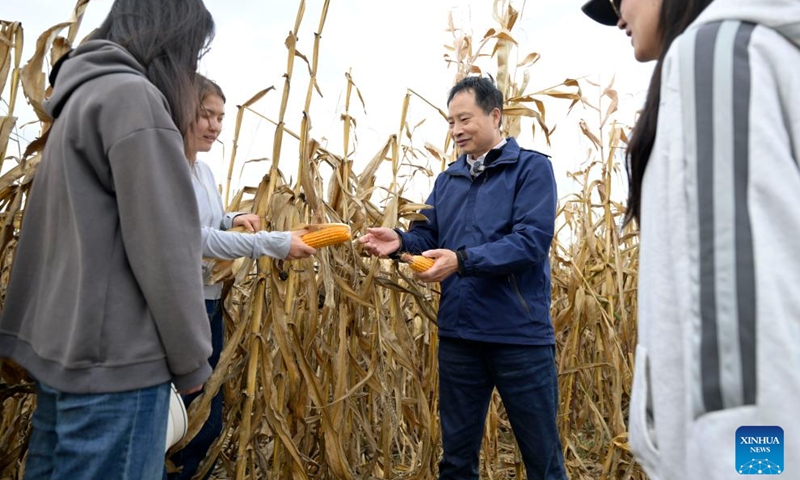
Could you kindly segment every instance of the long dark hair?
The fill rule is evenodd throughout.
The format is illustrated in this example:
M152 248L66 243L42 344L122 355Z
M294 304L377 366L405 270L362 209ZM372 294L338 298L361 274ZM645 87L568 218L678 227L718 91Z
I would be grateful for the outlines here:
M661 38L662 49L652 75L644 107L642 112L634 127L626 158L626 165L629 183L627 209L625 219L626 225L633 219L640 220L641 191L643 176L653 148L657 130L657 121L659 110L662 69L663 61L672 43L699 15L713 0L663 0L659 18L659 34Z
M198 61L207 48L214 34L214 21L201 0L115 0L109 14L102 24L92 35L91 39L104 39L119 44L134 56L144 66L148 79L165 95L171 110L171 116L184 137L196 115L196 99L194 77Z

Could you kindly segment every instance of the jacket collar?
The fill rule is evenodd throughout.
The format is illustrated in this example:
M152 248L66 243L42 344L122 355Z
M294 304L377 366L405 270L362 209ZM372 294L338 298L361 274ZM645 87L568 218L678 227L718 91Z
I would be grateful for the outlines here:
M485 169L491 169L498 165L513 163L517 162L520 154L520 148L514 137L508 137L506 142L500 151L500 156L492 160L485 164ZM454 176L465 176L471 178L469 166L466 160L466 154L462 154L456 161L450 164L444 173Z

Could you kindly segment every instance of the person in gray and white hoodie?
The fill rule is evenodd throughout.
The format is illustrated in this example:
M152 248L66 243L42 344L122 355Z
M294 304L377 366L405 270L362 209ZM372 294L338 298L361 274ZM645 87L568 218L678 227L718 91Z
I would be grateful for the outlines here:
M305 244L301 238L307 230L298 230L290 232L273 232L261 231L261 220L258 215L238 212L226 213L210 167L204 162L197 159L198 152L209 152L221 132L226 98L221 88L214 82L197 73L195 82L198 93L198 113L186 137L186 155L192 170L192 177L202 228L202 254L208 259L234 259L242 257L257 258L264 256L288 260L305 258L315 253L315 249ZM194 477L199 465L222 430L223 422L223 396L220 390L212 400L208 419L194 438L171 458L175 465L181 468L179 472L167 475L169 480L188 480ZM222 283L209 284L211 261L206 259L203 263L206 282L204 294L208 319L211 328L213 352L209 360L212 368L216 367L224 345L224 327L221 303ZM200 393L194 393L183 397L187 407ZM243 227L253 233L226 231L234 227ZM214 468L209 468L203 479L209 478Z
M190 172L185 158L183 138L195 116L194 79L198 58L213 36L214 21L201 0L115 0L106 19L87 41L60 59L50 76L54 87L45 109L54 119L29 196L0 324L0 355L21 364L37 381L37 402L25 473L25 479L159 479L163 473L170 381L185 393L199 390L211 372L208 360L211 353L210 331L203 308L200 223Z
M631 449L652 479L738 479L744 474L781 474L785 478L800 479L800 321L800 107L800 0L592 0L582 10L598 22L623 28L632 40L637 61L657 60L643 113L635 126L627 156L630 185L627 220L637 219L640 229L638 340L629 422Z

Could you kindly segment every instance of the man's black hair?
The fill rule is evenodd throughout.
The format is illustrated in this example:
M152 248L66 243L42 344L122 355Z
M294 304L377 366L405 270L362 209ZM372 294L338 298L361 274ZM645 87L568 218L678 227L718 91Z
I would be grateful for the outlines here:
M503 107L503 96L492 79L478 76L469 76L464 78L457 83L450 89L447 101L448 107L455 95L463 91L473 91L477 105L488 115L495 108L499 109L502 117Z

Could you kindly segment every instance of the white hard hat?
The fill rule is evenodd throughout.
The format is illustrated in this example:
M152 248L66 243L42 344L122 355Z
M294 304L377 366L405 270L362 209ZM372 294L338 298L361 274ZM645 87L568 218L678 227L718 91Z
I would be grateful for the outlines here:
M186 435L188 428L188 418L186 409L183 401L174 384L171 384L166 442L166 451L177 443Z

